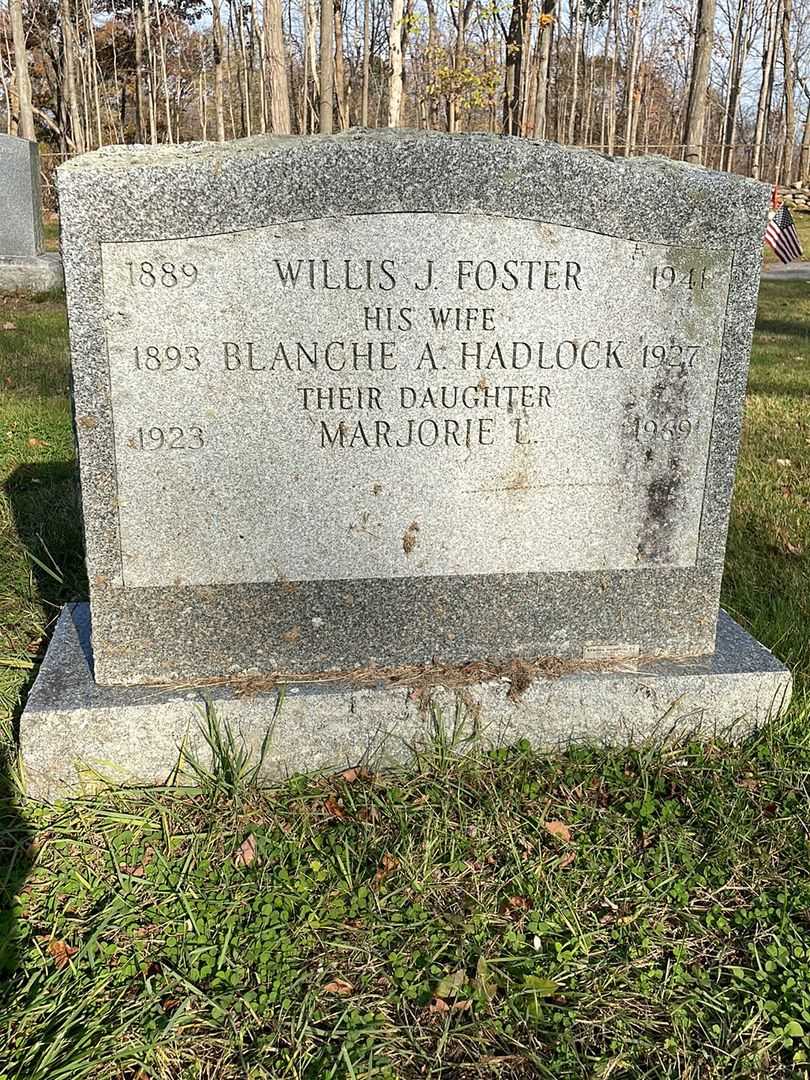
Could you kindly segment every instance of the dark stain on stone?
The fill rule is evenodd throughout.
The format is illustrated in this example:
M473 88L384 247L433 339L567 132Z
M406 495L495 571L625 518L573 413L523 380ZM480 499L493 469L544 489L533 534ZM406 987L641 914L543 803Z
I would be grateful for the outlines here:
M669 562L672 558L672 550L671 543L679 505L678 494L683 482L680 461L673 459L671 463L672 467L668 475L658 475L653 477L647 486L645 511L641 526L637 552L639 563Z

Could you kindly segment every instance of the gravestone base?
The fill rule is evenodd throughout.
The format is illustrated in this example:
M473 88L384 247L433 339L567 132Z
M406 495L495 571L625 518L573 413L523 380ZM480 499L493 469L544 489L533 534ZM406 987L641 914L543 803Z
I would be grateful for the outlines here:
M533 682L517 701L510 701L508 680L474 684L461 690L432 688L429 707L425 696L403 687L308 684L287 687L280 703L278 691L239 697L229 688L168 690L154 687L100 687L92 677L88 604L72 604L63 611L21 721L21 747L29 795L45 799L87 792L102 780L130 784L154 784L166 781L190 754L206 760L206 744L201 732L206 701L256 755L269 731L263 766L268 777L294 772L340 770L366 760L376 765L407 760L414 748L429 739L439 715L450 728L460 699L468 735L475 730L486 745L508 744L524 737L538 747L551 749L575 741L628 743L691 733L739 738L785 709L791 697L791 674L770 652L721 611L714 655L679 661L659 660L639 667L624 661L614 670L581 672Z
M19 296L34 295L64 288L64 277L61 257L55 253L45 253L39 255L11 258L0 258L0 295L9 296Z

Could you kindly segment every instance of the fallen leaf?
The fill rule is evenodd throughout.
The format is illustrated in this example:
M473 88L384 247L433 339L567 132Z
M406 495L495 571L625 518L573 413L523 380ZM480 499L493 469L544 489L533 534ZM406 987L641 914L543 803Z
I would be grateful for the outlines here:
M468 977L465 969L459 969L441 978L434 991L434 997L444 999L451 997L455 997L460 989L467 985L468 981Z
M492 974L488 964L484 957L479 957L476 968L476 973L473 983L477 990L485 996L487 1000L491 1000L496 994L498 990L498 982Z
M147 846L142 860L140 864L125 865L121 865L120 869L124 873L133 876L141 878L145 876L146 868L150 863L154 857L154 849Z
M2 329L5 331L11 331L16 329L16 323L12 322L6 322L2 324Z
M789 541L786 541L785 544L786 551L790 554L795 556L799 556L803 554L804 549L801 545L795 544Z
M234 856L234 865L237 867L248 867L255 861L257 854L257 843L255 835L250 833L240 846Z
M462 1000L449 1003L443 999L436 997L429 1007L429 1011L433 1013L460 1012L466 1011L470 1009L472 1005L471 1000Z
M399 861L387 852L384 852L381 863L376 872L373 883L378 884L399 868Z
M353 985L349 982L341 978L337 978L324 985L323 989L327 992L345 996L352 993L354 989Z
M574 862L576 858L576 851L570 851L564 854L560 860L559 865L560 868L566 868Z
M49 445L46 441L33 437L28 438L28 446L33 447L45 447Z
M340 819L346 819L346 812L340 804L335 798L331 797L326 799L323 805L326 812L331 816Z
M48 941L47 950L55 961L57 968L62 969L67 965L71 957L78 952L78 948L69 945L65 942L61 940L52 938Z
M739 786L740 786L750 791L754 791L758 790L761 782L751 777L744 777L739 782Z
M372 775L369 770L361 767L357 767L348 769L339 774L340 779L349 784L354 783L359 780L370 780Z
M792 463L791 459L780 458L776 460L776 464L782 467L791 467Z
M502 904L500 910L501 914L510 914L514 912L525 911L531 909L531 903L525 896L515 895L507 898Z
M180 999L168 997L161 1000L161 1006L165 1012L169 1013L174 1011L181 1003Z
M568 826L561 821L555 820L544 822L545 829L552 835L557 837L565 842L571 841L571 832Z

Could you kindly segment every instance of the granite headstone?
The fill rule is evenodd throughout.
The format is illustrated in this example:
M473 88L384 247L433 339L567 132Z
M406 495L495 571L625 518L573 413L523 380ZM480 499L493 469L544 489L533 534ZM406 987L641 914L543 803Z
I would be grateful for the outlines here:
M757 294L767 186L659 159L617 160L528 140L391 132L161 148L108 148L68 162L58 173L92 617L93 687L181 684L278 674L305 680L313 675L478 660L553 658L575 665L692 661L691 673L737 672L729 658L715 655L721 576ZM731 623L722 639L768 676L749 712L761 717L790 676Z
M57 253L44 251L43 240L39 150L37 143L14 136L0 135L0 295L35 294L59 289L64 285L61 260Z
M0 259L13 259L40 255L43 250L39 152L35 142L12 136L0 135Z

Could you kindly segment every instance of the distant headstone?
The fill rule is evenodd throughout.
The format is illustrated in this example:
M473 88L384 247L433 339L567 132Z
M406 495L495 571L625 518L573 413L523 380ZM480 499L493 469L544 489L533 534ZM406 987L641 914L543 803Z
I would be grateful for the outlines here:
M39 154L37 143L13 136L0 135L0 259L12 259L36 256L43 252Z
M63 277L61 259L57 253L45 252L43 247L39 152L36 142L0 134L0 295L31 294L42 293L63 288Z
M525 140L396 132L181 148L106 149L63 165L59 180L91 600L95 683L86 682L86 709L105 712L103 686L195 682L283 673L293 679L419 665L519 658L568 670L555 707L545 700L546 733L592 730L605 709L646 730L672 705L725 673L726 717L761 718L776 693L790 692L785 669L729 620L716 643L719 595L769 192L767 186L658 159L617 160ZM311 765L356 748L362 727L354 700L338 737L319 755L296 727L286 760ZM73 615L63 634L63 655L75 649L84 621ZM141 709L143 691L111 691L118 708ZM619 662L625 674L608 682L594 671Z

